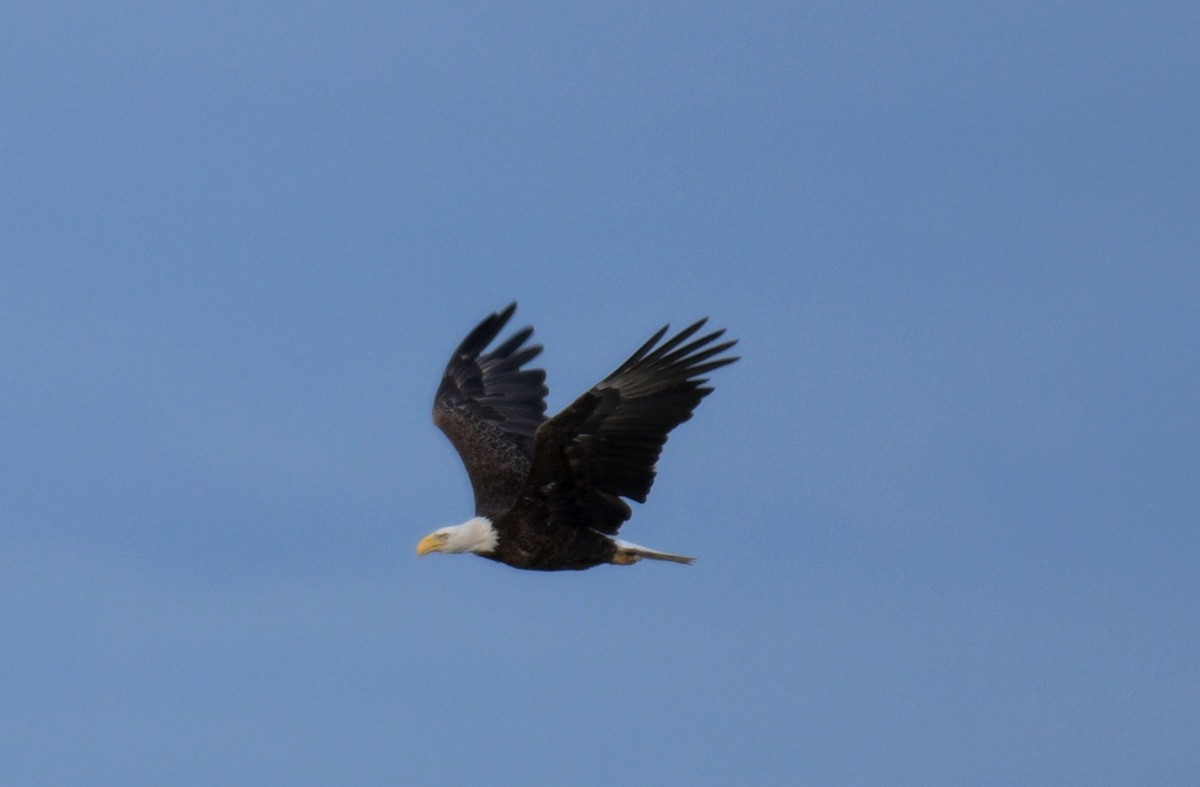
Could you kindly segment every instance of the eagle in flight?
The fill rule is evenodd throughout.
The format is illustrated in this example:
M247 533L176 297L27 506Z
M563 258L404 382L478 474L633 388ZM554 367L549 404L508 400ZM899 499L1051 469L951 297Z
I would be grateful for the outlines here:
M491 351L486 351L517 309L515 303L481 321L453 352L434 398L433 419L460 454L474 490L475 516L460 525L439 528L418 542L417 554L469 552L525 570L581 570L601 564L630 565L644 558L690 564L693 558L651 549L617 539L617 532L633 512L624 498L644 503L655 478L656 464L670 431L691 417L700 400L712 391L703 375L739 359L726 353L736 341L720 341L722 329L697 336L706 321L702 319L663 341L669 328L665 325L615 370L554 417L545 418L545 371L525 366L541 352L541 345L525 345L533 332L530 326L519 330Z

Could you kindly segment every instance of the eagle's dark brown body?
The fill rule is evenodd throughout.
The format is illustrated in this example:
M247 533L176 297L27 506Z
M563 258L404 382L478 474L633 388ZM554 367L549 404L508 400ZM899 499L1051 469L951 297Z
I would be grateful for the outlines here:
M521 521L507 521L502 517L495 525L500 537L494 552L480 554L485 557L519 568L535 570L580 570L612 562L618 548L611 538L586 527L537 527Z

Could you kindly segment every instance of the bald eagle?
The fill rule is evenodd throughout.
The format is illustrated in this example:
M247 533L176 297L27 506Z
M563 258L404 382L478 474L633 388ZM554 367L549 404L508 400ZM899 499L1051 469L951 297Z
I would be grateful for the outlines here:
M701 319L660 344L669 327L664 326L613 372L553 418L545 418L545 371L525 366L543 350L540 345L525 345L532 333L530 326L516 332L491 352L485 352L515 312L516 303L490 315L468 334L450 358L435 396L432 419L454 445L467 470L474 493L475 516L462 524L438 529L418 542L417 554L469 552L525 570L581 570L601 564L630 565L644 558L690 564L694 558L654 550L617 539L615 534L633 512L623 498L645 502L655 476L655 466L670 430L690 418L699 401L713 390L701 376L738 359L724 354L736 341L716 342L723 330L692 338L706 322Z

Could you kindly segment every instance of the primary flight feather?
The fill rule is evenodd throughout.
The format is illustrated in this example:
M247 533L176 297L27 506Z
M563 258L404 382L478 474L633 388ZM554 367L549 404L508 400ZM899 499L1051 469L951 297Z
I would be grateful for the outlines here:
M526 344L533 328L520 329L491 352L485 352L514 314L516 303L484 319L460 344L449 361L434 399L433 420L455 446L465 466L475 494L475 517L460 525L441 528L420 541L417 554L471 552L518 568L541 570L583 569L606 563L624 565L646 558L690 564L692 558L650 549L616 539L616 533L633 512L623 498L644 503L654 481L656 464L670 430L690 418L701 399L713 391L702 376L738 359L724 354L736 341L718 342L723 330L696 336L706 322L702 319L662 342L669 328L663 327L618 368L553 418L545 418L545 372L525 367L543 348Z

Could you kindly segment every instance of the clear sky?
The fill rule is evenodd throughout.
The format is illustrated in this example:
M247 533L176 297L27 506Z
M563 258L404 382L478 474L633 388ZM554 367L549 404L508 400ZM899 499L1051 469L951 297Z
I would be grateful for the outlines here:
M1196 783L1200 778L1200 19L1195 3L802 3L409 4L363 3L18 3L0 10L0 782L7 784L733 784ZM433 391L450 350L481 317L513 300L544 346L554 412L608 372L655 329L706 315L740 339L742 362L714 373L716 391L669 440L653 495L621 532L626 539L700 560L556 574L521 572L474 557L414 556L421 535L471 516L469 484L454 452L428 418Z

